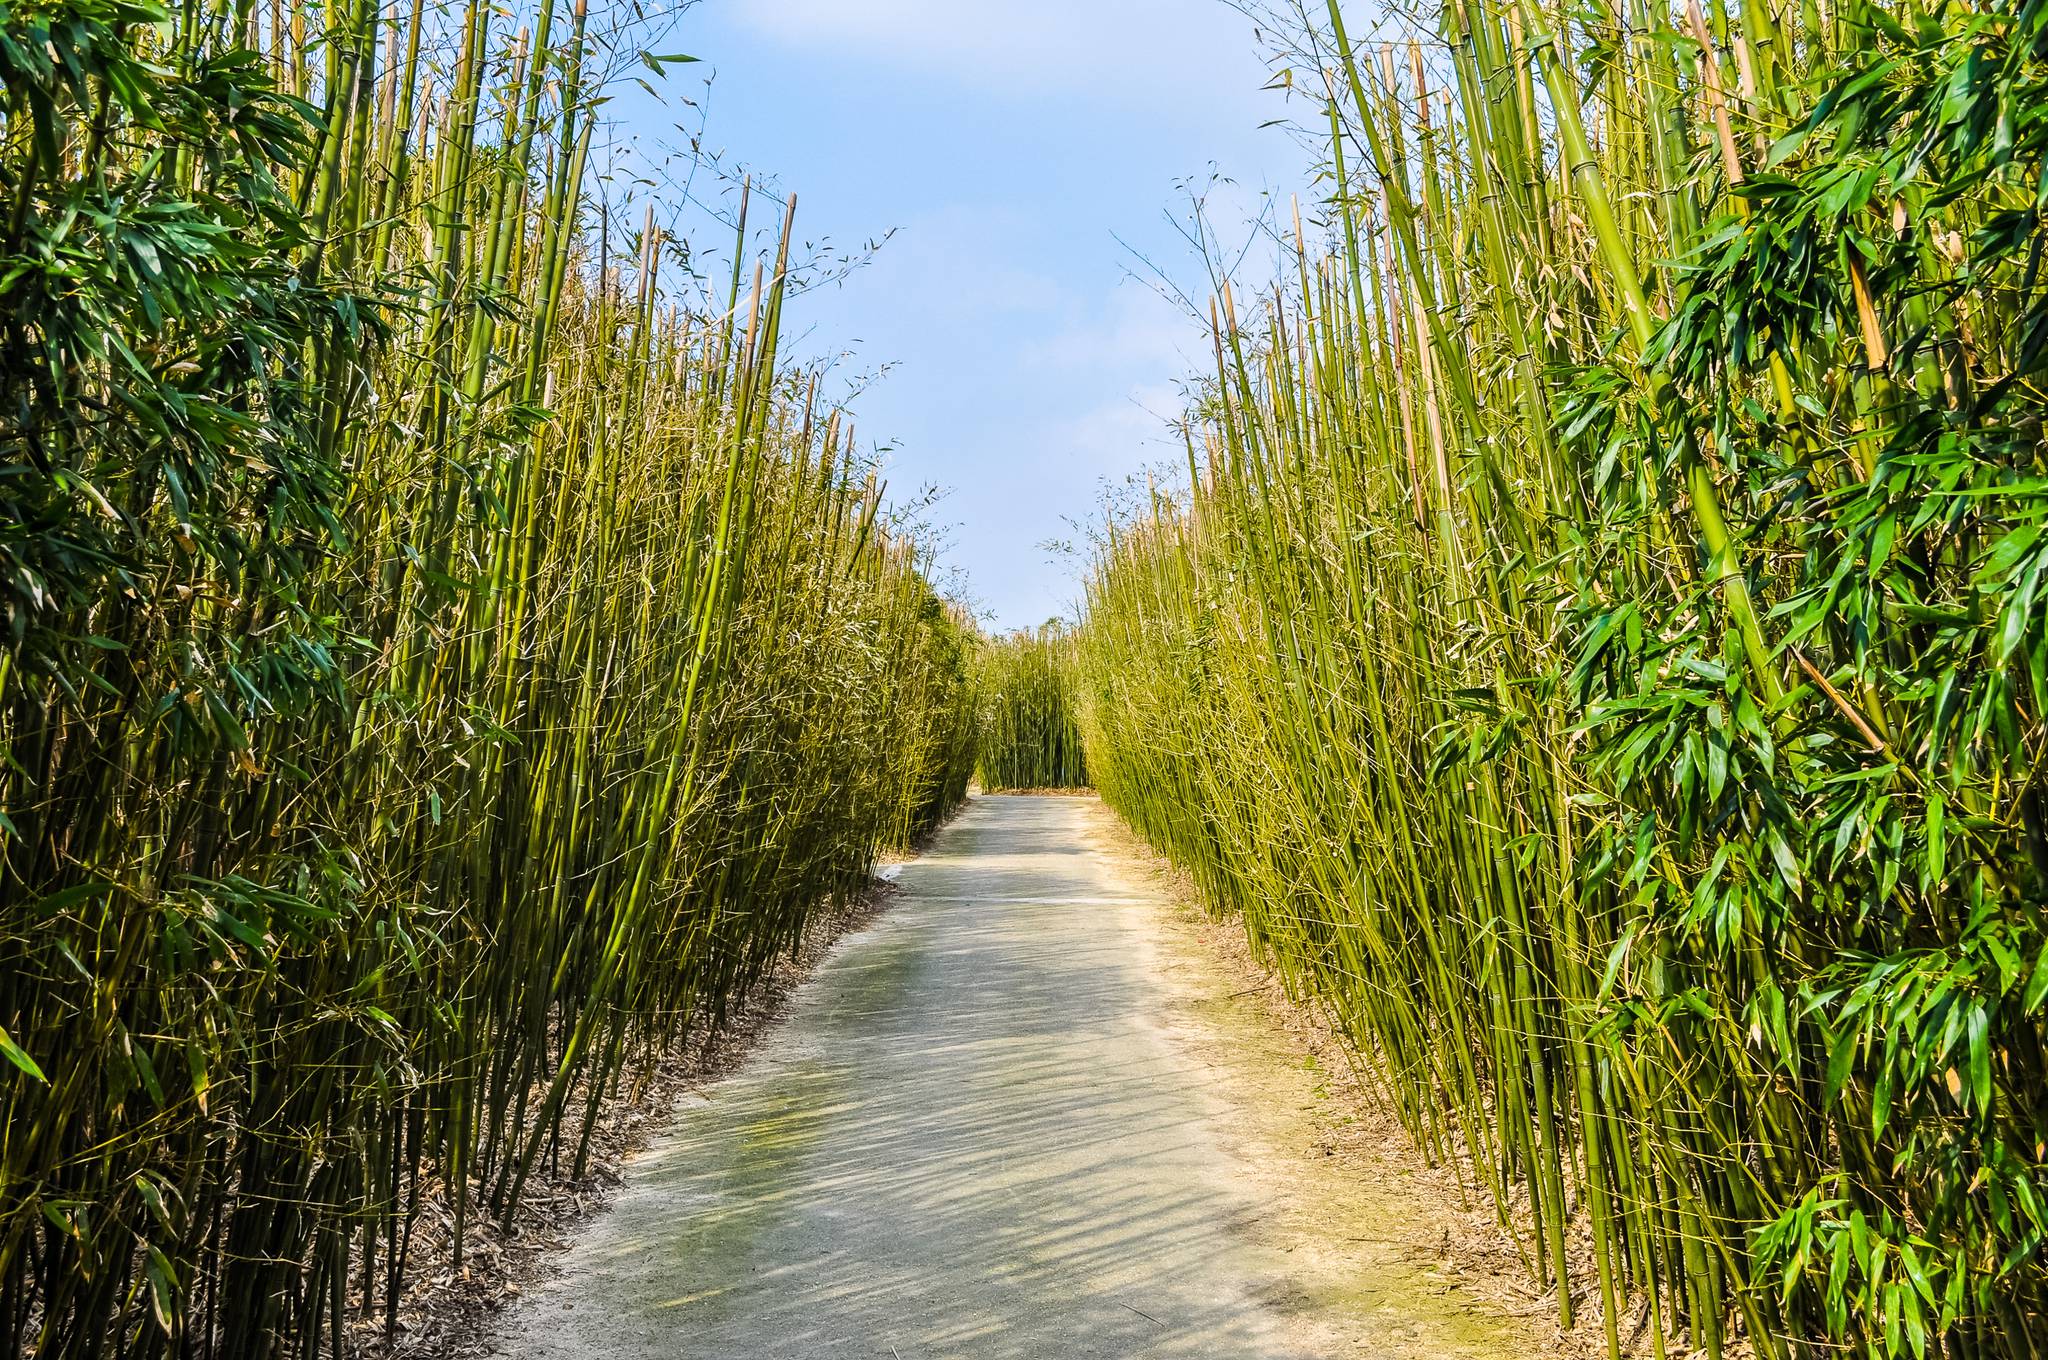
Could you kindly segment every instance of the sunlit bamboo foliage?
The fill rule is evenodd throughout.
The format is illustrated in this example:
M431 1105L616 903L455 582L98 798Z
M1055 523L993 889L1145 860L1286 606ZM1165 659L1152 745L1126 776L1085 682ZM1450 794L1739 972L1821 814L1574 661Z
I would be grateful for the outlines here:
M975 670L980 699L978 776L981 784L988 791L1087 788L1088 775L1072 704L1073 637L1065 627L1052 623L1033 631L1020 631L986 641L979 649Z
M1305 27L1292 87L1327 93L1326 199L1271 296L1218 298L1215 375L1190 423L1189 485L1110 530L1096 563L1080 649L1080 709L1091 771L1108 799L1191 872L1304 994L1323 999L1375 1065L1413 1138L1485 1188L1565 1323L1584 1313L1613 1350L2039 1358L2048 1347L2047 839L2041 783L2048 649L2042 193L2048 122L2048 8L2037 4L1542 5L1532 0L1452 0L1417 46L1350 42L1335 6Z
M52 1357L336 1355L369 1317L393 1326L425 1204L449 1206L458 1260L470 1224L512 1218L535 1173L581 1169L599 1106L699 1023L714 1024L825 902L862 889L876 853L928 830L963 796L973 759L970 625L926 583L924 547L893 529L873 475L811 379L777 359L791 248L787 217L757 259L743 206L733 271L705 308L663 290L661 230L605 228L587 172L604 72L623 49L553 0L513 17L479 0L400 6L5 0L0 19L0 567L8 627L0 677L0 1353Z

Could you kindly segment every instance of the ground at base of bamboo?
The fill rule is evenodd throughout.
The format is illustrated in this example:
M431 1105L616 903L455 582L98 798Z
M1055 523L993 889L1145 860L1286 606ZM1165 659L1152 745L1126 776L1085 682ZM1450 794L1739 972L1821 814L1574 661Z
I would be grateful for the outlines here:
M1200 907L1192 885L1097 800L1088 835L1149 890L1150 970L1159 978L1170 1005L1164 1020L1172 1039L1205 1067L1228 1109L1229 1141L1270 1210L1254 1232L1288 1257L1302 1292L1284 1303L1307 1347L1325 1355L1430 1360L1461 1342L1459 1353L1488 1353L1534 1360L1581 1360L1592 1355L1600 1339L1559 1333L1548 1297L1540 1295L1496 1223L1483 1191L1461 1188L1449 1167L1430 1167L1366 1085L1340 1038L1319 1014L1289 999L1277 975L1256 960L1238 920L1213 918Z

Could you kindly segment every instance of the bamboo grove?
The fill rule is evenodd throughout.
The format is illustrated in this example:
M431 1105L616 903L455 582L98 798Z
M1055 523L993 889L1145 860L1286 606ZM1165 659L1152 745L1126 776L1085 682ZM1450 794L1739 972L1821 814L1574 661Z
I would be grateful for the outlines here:
M980 699L978 780L988 792L1088 788L1085 759L1072 705L1073 637L1059 624L1048 624L1035 631L1020 631L986 641L979 649L975 686Z
M155 6L147 0L5 0L0 9L0 567L8 627L0 676L0 1354L313 1358L393 1323L428 1205L452 1215L455 1264L475 1223L511 1220L538 1174L580 1170L599 1105L740 995L825 902L862 889L878 849L911 841L963 797L974 759L971 624L926 583L924 546L895 530L846 424L778 354L792 242L786 215L758 258L742 205L735 264L707 306L675 302L660 276L684 251L654 224L624 232L589 166L608 72L634 51L554 0L516 16L484 3Z
M1602 1327L1609 1351L2037 1358L2048 1352L2048 1069L2048 834L2040 779L2048 695L2048 458L2043 458L2048 6L1869 0L1688 4L1449 0L1416 45L1352 42L1337 8L1305 14L1293 89L1314 89L1328 120L1319 232L1295 224L1271 295L1218 297L1215 373L1189 420L1189 486L1112 526L1095 562L1077 666L1089 768L1107 799L1192 873L1304 995L1321 999L1371 1061L1412 1137L1489 1194L1564 1323Z

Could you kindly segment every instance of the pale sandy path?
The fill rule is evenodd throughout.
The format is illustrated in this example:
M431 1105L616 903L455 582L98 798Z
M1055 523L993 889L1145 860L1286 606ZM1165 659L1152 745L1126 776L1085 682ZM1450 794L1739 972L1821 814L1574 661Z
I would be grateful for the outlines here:
M1309 1257L1260 1226L1275 1219L1269 1169L1250 1166L1217 1070L1161 1021L1169 989L1156 962L1157 892L1097 835L1104 812L1091 799L979 798L899 880L902 895L872 928L846 941L798 992L789 1015L738 1074L689 1098L671 1129L631 1165L614 1209L584 1231L553 1280L533 1290L505 1320L499 1352L519 1360L723 1360L741 1357L1051 1360L1090 1356L1275 1360L1325 1354L1331 1331L1315 1325ZM1501 1354L1469 1328L1424 1320L1387 1353ZM1384 1291L1352 1311L1386 1312ZM1343 1354L1356 1354L1357 1329L1345 1326Z

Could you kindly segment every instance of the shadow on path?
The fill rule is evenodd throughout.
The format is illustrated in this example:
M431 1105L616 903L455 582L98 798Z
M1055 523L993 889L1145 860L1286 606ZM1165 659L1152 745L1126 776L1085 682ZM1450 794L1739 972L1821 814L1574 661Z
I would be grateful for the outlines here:
M672 1128L632 1165L613 1210L590 1227L563 1260L563 1270L505 1317L499 1353L522 1360L707 1360L731 1357L979 1357L1008 1360L1094 1356L1278 1360L1294 1357L1272 1301L1287 1292L1283 1257L1252 1242L1244 1230L1259 1214L1214 1129L1223 1107L1205 1090L1202 1070L1165 1039L1157 1023L1159 991L1144 969L1139 890L1082 840L1089 804L1073 798L982 797L900 876L901 896L873 928L848 940L798 993L790 1014L740 1073L687 1099Z

